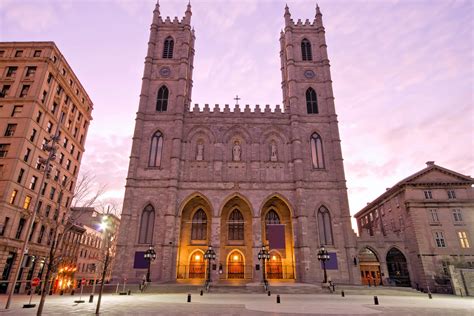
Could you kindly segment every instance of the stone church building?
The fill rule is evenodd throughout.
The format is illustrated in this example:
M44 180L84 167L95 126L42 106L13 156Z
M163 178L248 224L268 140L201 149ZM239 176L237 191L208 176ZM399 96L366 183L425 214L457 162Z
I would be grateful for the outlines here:
M114 274L116 278L135 282L143 278L149 266L142 256L151 244L158 255L151 265L151 281L158 282L206 278L207 263L203 256L210 244L217 254L211 270L213 280L236 279L256 282L262 279L262 262L258 260L258 253L265 244L271 254L266 266L267 278L319 283L323 280L323 271L316 255L323 244L332 258L327 264L329 278L340 283L360 283L358 267L354 265L356 242L351 226L343 161L322 17L318 7L313 21L293 21L287 6L284 13L284 30L280 35L283 107L233 107L191 106L193 81L195 32L191 25L192 8L189 4L182 20L162 18L157 3L153 14L127 180ZM279 247L269 245L268 231L274 226L284 227Z

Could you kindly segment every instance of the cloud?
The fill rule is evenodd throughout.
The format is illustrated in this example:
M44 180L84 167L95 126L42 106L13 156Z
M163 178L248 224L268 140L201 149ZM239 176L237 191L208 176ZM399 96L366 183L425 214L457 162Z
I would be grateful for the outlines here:
M36 2L15 2L5 1L2 6L1 9L4 15L4 20L2 28L13 28L18 27L19 31L40 33L50 28L58 23L58 13L54 6L48 3Z

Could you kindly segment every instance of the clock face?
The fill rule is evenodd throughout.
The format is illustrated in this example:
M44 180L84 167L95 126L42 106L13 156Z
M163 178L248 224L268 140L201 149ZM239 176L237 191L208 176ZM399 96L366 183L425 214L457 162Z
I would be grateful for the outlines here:
M161 70L159 72L161 76L166 77L170 76L171 72L170 68L166 66L163 67L159 69Z
M304 76L309 79L311 79L315 77L315 73L311 70L307 70L304 72Z

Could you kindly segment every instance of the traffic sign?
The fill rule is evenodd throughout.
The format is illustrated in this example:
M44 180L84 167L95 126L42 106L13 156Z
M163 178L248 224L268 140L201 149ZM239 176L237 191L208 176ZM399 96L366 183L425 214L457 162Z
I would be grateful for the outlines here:
M40 279L38 277L34 277L36 278L33 278L31 282L31 286L34 287L38 286L40 282Z

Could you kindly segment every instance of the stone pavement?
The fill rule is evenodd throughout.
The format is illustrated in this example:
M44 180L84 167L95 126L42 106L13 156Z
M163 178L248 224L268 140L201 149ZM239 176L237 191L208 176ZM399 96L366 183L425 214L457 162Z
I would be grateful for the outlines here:
M205 294L201 296L192 293L192 302L187 304L187 294L133 294L129 296L123 296L111 294L105 294L102 299L101 314L106 315L249 315L367 315L401 315L405 316L414 315L474 315L474 299L445 295L434 295L431 300L426 296L378 296L380 305L374 305L373 296L367 295L348 295L344 298L335 294L281 294L281 304L276 304L276 295L256 294ZM80 296L55 296L47 296L44 315L63 315L67 314L84 315L93 315L95 311L97 296L92 304L88 302L88 296L84 296L86 303L78 304L74 303ZM4 310L6 295L1 295L0 300L1 306L0 315L35 315L36 309L23 309L22 305L28 302L28 297L23 295L15 296L12 307L9 311ZM33 296L33 303L38 303L40 296Z

